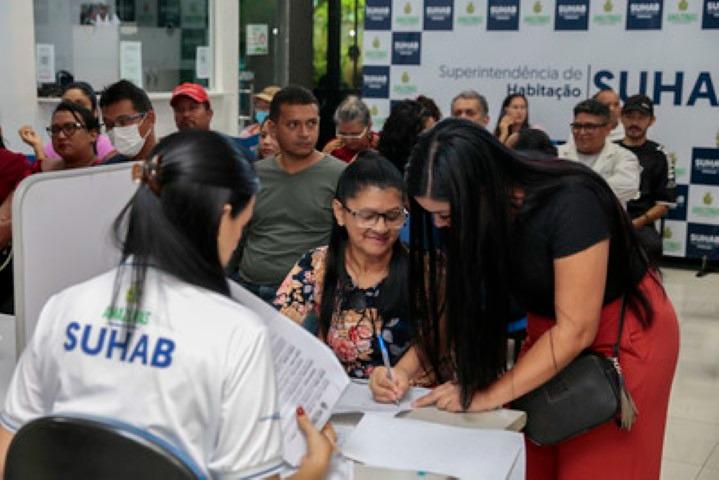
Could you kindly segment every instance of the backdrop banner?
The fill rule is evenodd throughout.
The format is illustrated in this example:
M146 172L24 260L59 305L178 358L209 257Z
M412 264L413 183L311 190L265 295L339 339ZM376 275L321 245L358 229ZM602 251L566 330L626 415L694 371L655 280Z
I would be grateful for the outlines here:
M372 113L374 126L379 129L389 114L392 102L424 94L435 100L445 116L449 115L451 98L464 89L474 89L486 97L490 106L490 128L494 128L503 98L518 91L529 99L529 123L546 131L553 140L564 141L569 137L573 106L604 88L615 89L623 100L639 92L648 95L655 103L656 124L650 129L650 138L666 146L675 167L679 203L664 227L665 256L719 258L719 0L366 0L364 43L363 95Z

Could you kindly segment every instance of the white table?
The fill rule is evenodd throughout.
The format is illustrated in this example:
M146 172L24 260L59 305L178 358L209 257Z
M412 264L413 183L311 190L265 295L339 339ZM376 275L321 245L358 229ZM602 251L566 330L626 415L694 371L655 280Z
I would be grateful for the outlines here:
M517 410L501 409L487 412L475 413L448 413L431 407L400 413L398 417L469 428L501 429L518 432L522 430L526 423L526 413ZM418 480L445 480L449 477L421 472L401 471L368 466L353 462L353 480ZM362 413L334 414L331 419L337 430L348 432L359 423L363 415ZM346 478L345 474L335 471L330 474L329 479L338 480Z

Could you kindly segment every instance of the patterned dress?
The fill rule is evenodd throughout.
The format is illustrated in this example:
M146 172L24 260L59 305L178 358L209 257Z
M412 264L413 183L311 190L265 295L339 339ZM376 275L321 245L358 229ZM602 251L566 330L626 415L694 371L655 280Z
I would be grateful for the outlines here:
M337 291L337 306L325 341L336 354L349 376L356 378L369 378L374 367L383 364L381 353L376 335L381 334L388 349L391 365L396 364L411 344L412 332L408 319L397 317L383 320L378 312L378 300L383 281L365 290L352 285L348 288ZM324 276L327 247L320 247L306 253L297 263L289 273L278 289L274 304L279 311L314 334L319 336L319 308L321 303L322 283Z

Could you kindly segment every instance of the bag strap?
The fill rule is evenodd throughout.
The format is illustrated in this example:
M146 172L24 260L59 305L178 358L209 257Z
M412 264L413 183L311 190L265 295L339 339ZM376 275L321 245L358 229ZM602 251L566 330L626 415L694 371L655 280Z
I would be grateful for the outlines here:
M626 308L626 293L622 297L618 327L617 339L613 347L613 357L617 359L619 358L620 344L623 328L625 314Z

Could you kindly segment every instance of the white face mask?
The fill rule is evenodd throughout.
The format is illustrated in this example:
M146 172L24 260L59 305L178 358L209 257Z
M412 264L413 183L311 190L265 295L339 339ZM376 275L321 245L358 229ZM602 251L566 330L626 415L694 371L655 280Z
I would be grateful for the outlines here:
M138 124L121 127L115 127L107 132L108 137L115 148L120 154L133 159L140 151L144 145L145 141L151 130L148 130L147 134L144 137L140 135L139 124Z

